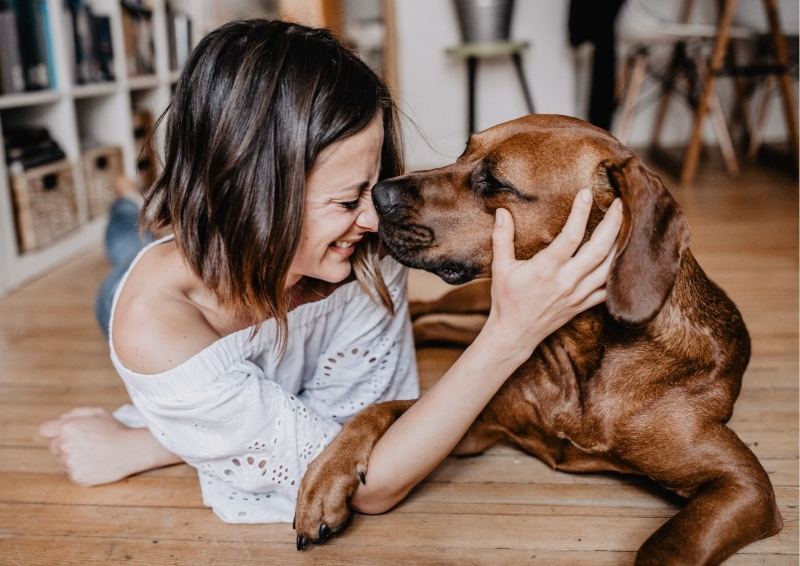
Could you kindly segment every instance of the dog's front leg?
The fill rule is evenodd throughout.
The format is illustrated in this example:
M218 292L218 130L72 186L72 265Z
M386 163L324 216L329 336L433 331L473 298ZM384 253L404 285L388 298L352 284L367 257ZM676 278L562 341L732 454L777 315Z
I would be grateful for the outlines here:
M297 533L297 549L301 550L311 543L325 542L331 535L344 529L350 516L349 502L360 481L365 483L368 463L373 447L385 432L416 400L382 402L366 408L345 424L337 436L309 466L301 482L297 499L294 526Z

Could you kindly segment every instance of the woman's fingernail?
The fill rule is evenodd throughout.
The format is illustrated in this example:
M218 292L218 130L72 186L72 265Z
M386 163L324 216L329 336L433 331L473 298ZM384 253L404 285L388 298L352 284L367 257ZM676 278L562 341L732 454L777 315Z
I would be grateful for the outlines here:
M622 210L622 203L620 199L618 198L616 198L614 202L614 207L616 212L621 212Z
M591 191L587 189L583 189L580 196L582 201L586 203L588 203L592 201L592 196Z
M502 226L503 222L503 218L504 214L503 213L503 209L497 209L495 214L496 226L498 227Z

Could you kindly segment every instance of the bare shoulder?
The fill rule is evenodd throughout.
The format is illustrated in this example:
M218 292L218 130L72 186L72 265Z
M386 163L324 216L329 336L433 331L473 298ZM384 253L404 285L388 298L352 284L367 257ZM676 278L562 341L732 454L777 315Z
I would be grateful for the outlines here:
M178 258L174 244L166 243L152 248L145 253L131 271L118 299L112 323L113 333L113 346L119 360L129 370L143 374L157 374L175 368L195 355L220 338L219 334L211 325L201 310L189 300L185 292L187 274L186 269Z

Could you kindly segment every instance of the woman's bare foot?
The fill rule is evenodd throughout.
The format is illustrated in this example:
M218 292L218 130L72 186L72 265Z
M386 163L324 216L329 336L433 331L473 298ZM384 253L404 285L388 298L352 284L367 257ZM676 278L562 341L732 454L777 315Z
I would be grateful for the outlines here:
M179 458L164 448L147 429L134 429L121 424L104 408L77 408L54 419L40 424L39 433L50 440L50 450L57 456L59 463L74 483L83 486L91 486L114 482L139 472L181 462Z

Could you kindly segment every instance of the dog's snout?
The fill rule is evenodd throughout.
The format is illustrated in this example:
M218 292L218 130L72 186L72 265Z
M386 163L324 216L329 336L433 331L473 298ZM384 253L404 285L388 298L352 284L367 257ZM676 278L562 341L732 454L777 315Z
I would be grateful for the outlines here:
M372 197L375 208L379 215L383 215L391 213L399 204L399 197L397 184L390 180L379 182L374 186L372 192Z

